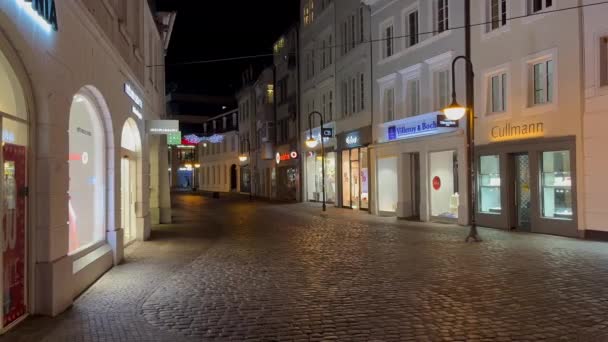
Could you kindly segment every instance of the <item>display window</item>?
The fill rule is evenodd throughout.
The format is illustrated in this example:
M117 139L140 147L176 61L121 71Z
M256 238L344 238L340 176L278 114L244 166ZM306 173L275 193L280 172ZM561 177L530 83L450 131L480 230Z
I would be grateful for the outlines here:
M74 97L70 111L69 130L69 254L75 253L105 239L106 209L105 199L106 187L105 171L106 167L105 152L105 142L103 126L98 108L92 97L84 94L79 94Z
M501 205L501 186L500 163L499 155L489 155L479 157L479 168L478 179L479 189L478 194L479 212L490 214L500 214L502 210Z
M297 197L297 185L298 173L296 167L286 166L288 167L278 167L278 187L279 199L289 201L296 201Z
M343 201L342 206L355 209L369 209L369 176L367 156L368 156L367 147L347 150L342 151L342 195Z
M443 152L436 152L430 153L430 192L431 216L436 218L443 219L453 220L458 218L459 199L458 184L458 163L456 151L445 151Z
M398 157L389 157L387 158L382 158L378 159L378 210L381 212L393 213L397 211L398 195L398 166Z
M308 200L318 202L322 201L322 183L323 175L322 162L325 161L325 183L326 203L335 203L336 199L336 152L328 152L324 159L320 153L313 152L309 152L306 160L307 182L307 192Z
M572 171L571 173L570 151L555 151L553 152L542 152L542 167L541 174L542 190L541 188L542 213L543 217L547 218L569 220L573 220Z

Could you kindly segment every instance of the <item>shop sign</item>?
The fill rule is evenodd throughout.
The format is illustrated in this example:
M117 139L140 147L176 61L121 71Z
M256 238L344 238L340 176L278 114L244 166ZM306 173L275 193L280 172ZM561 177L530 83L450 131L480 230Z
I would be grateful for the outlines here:
M125 83L124 86L124 91L127 95L138 107L143 109L143 101L141 98L132 87L129 83Z
M366 126L356 130L338 134L338 148L342 150L354 148L366 145L371 143L372 137L372 131L371 126Z
M28 14L34 18L35 20L40 22L41 26L48 27L49 31L52 29L56 31L58 30L58 24L56 8L54 0L16 0L19 5L26 10Z
M322 134L323 138L332 138L333 136L333 128L323 128L322 130Z
M324 125L323 132L320 127L316 127L312 129L312 138L316 140L319 144L319 148L321 141L321 137L323 137L323 142L325 146L332 145L336 143L331 139L334 139L334 128L335 122L331 122ZM308 139L311 135L310 134L310 130L306 129L303 133L304 133L304 140Z
M179 132L173 132L167 135L167 144L175 146L176 145L181 145L182 141L182 139L181 132L177 131Z
M411 138L428 135L451 132L457 129L456 127L443 127L438 124L438 116L437 112L435 112L398 120L392 122L380 125L381 129L385 130L384 137L385 141L391 141Z
M490 135L493 141L511 140L533 138L540 137L544 137L544 123L540 122L527 123L521 124L512 124L508 122L507 123L495 126L491 128Z
M451 120L447 118L445 114L440 114L438 115L437 116L437 127L443 127L448 128L459 127L459 121L457 120Z
M278 152L277 152L275 157L277 165L278 163L279 165L281 161L296 160L299 156L298 152L294 151L293 151L289 153L284 153L282 154Z
M150 134L167 135L165 134L175 133L179 132L179 120L149 120L148 123L148 130ZM180 138L181 140L181 135Z

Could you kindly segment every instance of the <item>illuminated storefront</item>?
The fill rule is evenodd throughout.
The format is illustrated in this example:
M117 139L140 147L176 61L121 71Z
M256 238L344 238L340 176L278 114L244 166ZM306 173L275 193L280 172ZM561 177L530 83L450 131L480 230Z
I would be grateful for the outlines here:
M347 208L369 210L369 192L370 188L369 183L369 173L368 146L372 140L372 129L370 125L353 131L342 133L337 136L338 148L340 156L341 186L341 205Z
M322 165L323 159L325 163L325 187L326 203L338 204L339 187L338 160L338 154L336 151L336 138L323 138L325 153L325 159L321 152L321 132L320 127L315 127L312 131L313 137L319 142L316 147L310 148L304 143L310 134L307 129L302 136L302 145L306 152L306 156L303 167L305 178L304 190L305 201L314 202L322 202L322 188L323 182ZM324 124L324 128L335 129L335 122Z
M576 137L542 137L548 133L548 124L540 119L536 121L488 123L482 127L480 140L490 142L476 147L477 169L477 220L480 225L498 228L578 237L577 226L576 157Z
M299 177L299 169L300 155L294 147L290 148L286 145L282 145L276 153L275 157L276 167L276 173L277 199L283 201L294 202L298 200L299 196L299 188L300 184Z
M372 180L372 212L379 215L395 216L406 219L466 224L466 194L461 193L461 189L466 189L466 168L459 166L466 156L463 129L456 127L442 127L438 112L433 112L381 124L375 127L378 144L370 146L370 160L375 171Z

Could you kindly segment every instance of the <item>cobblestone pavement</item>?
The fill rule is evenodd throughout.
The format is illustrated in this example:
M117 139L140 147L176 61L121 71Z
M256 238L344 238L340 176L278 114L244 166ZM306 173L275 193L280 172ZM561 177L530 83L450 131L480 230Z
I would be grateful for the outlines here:
M329 341L509 341L554 340L604 341L608 327L608 244L555 237L481 229L484 243L464 244L465 227L404 222L333 208L323 216L317 207L308 204L276 205L231 198L218 200L183 194L177 197L179 225L155 229L154 241L136 244L128 249L127 263L111 270L79 299L71 310L55 319L33 318L0 341Z

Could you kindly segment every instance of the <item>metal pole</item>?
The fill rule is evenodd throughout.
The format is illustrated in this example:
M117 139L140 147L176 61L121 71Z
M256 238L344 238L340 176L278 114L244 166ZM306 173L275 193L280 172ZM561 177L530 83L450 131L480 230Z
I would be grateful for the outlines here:
M309 134L311 139L313 139L312 128L312 124L313 122L312 118L314 114L319 115L320 119L320 128L321 132L320 133L321 147L322 159L321 157L322 165L322 211L326 211L325 175L325 157L324 144L323 133L324 125L323 116L319 111L314 111L309 114Z

